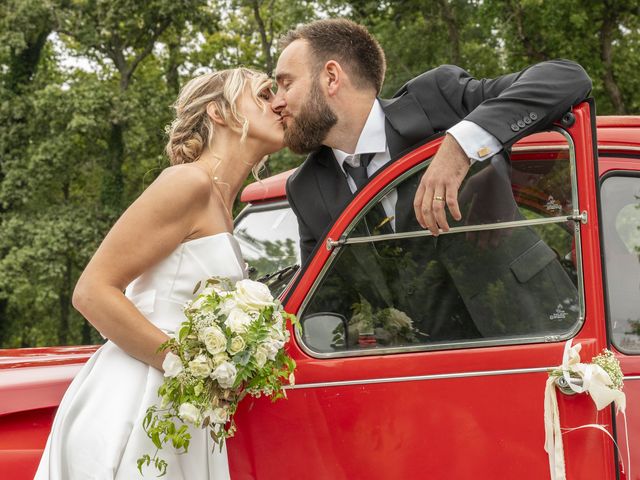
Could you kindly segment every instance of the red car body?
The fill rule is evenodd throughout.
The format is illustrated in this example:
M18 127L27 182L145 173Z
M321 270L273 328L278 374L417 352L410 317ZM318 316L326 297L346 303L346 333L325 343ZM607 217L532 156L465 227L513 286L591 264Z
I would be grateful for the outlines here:
M288 350L297 363L296 385L288 391L288 399L272 404L268 399L245 399L237 415L238 432L228 445L232 477L237 480L262 479L394 479L417 478L450 479L549 479L548 459L544 450L543 395L548 369L561 363L564 341L454 349L427 350L392 354L331 358L311 355L294 335ZM588 215L580 230L585 317L572 342L582 344L582 354L587 360L608 346L620 361L626 382L628 445L621 416L608 407L598 413L588 395L558 396L562 428L601 423L616 439L621 451L598 429L580 429L563 435L568 479L640 479L640 355L622 352L612 344L608 325L601 231L599 192L602 180L613 174L640 175L640 117L598 117L596 146L591 105L585 102L573 110L576 122L565 129L575 145L579 211ZM96 347L59 347L0 351L0 469L3 478L32 479L57 407L68 384ZM442 139L434 139L410 153L375 177L354 199L327 234L329 239L338 239L357 214L387 183L435 153ZM287 311L297 314L332 253L328 248L319 248L309 263L297 273L282 296ZM285 183L290 171L246 187L241 198L256 208L285 200ZM545 132L525 138L513 147L513 162L534 152L552 152L560 148L559 135ZM626 452L630 450L633 477L629 476Z

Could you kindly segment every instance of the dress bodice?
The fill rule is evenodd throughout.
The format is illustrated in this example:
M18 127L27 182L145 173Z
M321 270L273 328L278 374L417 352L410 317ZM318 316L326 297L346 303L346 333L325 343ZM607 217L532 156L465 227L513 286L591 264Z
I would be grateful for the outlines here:
M185 320L183 309L185 302L192 298L195 286L198 282L214 276L229 278L234 281L242 279L246 276L246 268L239 245L233 236L228 231L181 243L171 254L134 280L127 288L125 294L150 321L163 330L172 331Z

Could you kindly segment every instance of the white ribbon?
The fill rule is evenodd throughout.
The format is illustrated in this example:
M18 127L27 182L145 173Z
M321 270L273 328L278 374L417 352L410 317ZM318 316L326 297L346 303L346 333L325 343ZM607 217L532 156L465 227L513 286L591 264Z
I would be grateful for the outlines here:
M572 340L568 340L565 345L562 364L558 367L562 372L569 388L576 393L589 393L599 411L613 402L616 406L616 413L622 413L624 419L627 444L628 479L631 477L630 452L625 411L626 407L626 396L622 391L610 387L613 383L607 372L598 365L591 363L586 364L580 362L581 343L571 347ZM545 450L548 454L551 480L566 480L565 462L556 391L555 384L557 377L551 375L547 380L545 389L544 410L545 436ZM604 431L612 440L618 450L618 445L610 434L601 424L589 424L566 430L568 432L585 428L594 428ZM575 377L579 377L583 384L575 383Z

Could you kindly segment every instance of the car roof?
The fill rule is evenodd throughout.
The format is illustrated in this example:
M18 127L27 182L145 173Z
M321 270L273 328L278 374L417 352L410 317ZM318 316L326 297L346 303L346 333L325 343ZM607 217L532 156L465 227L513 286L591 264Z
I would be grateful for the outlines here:
M640 157L640 116L597 116L596 121L599 152L616 153L635 151ZM295 169L292 169L248 185L242 192L240 201L250 203L260 203L286 199L286 193L285 189L286 181ZM564 139L554 132L543 132L528 136L514 145L514 151L539 148L545 146L555 146L564 143ZM609 170L605 165L604 170ZM599 163L603 163L602 158Z

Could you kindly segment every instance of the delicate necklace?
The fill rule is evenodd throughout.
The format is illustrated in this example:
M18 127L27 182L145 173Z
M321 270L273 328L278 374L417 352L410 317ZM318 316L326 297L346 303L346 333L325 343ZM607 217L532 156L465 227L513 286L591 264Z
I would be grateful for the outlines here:
M212 156L218 160L218 163L212 168L211 172L212 182L225 210L228 215L230 219L234 219L230 208L226 204L224 197L220 188L218 184L223 184L230 188L230 186L225 182L219 182L219 176L214 175L216 170L220 164L222 160L218 155L212 154Z

